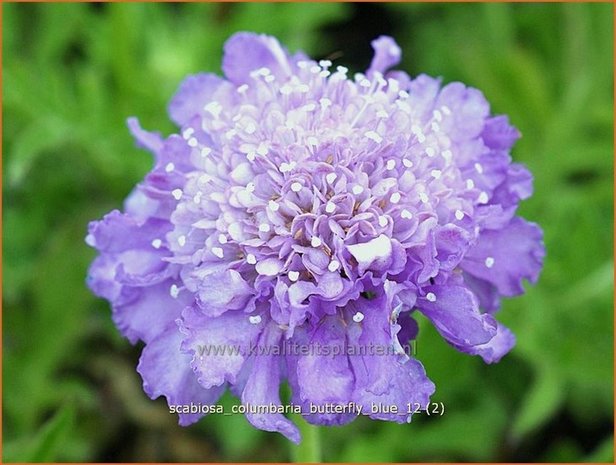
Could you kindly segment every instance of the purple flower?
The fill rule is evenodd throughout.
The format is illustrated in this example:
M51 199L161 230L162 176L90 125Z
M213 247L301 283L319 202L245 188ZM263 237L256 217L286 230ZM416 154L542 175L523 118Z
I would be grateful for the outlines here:
M505 116L491 116L489 105L480 91L455 82L441 87L441 81L424 75L411 79L404 71L387 71L399 62L401 50L389 36L372 41L375 55L367 72L348 77L348 69L325 60L316 63L302 54L290 55L273 37L239 32L226 42L223 63L225 78L203 73L185 79L168 110L182 131L167 138L142 130L135 118L128 124L139 145L155 153L155 166L127 199L123 214L115 210L90 226L87 242L100 252L89 272L90 289L111 302L115 324L131 342L146 342L138 368L149 397L165 396L170 405L214 404L228 386L247 406L280 406L279 387L286 380L292 390L291 402L304 408L308 421L317 424L345 424L357 417L357 411L325 412L311 407L354 404L375 419L410 422L407 404L426 405L435 388L419 362L404 352L417 333L416 315L421 312L454 348L493 363L501 359L516 343L513 334L493 318L501 297L522 294L522 279L536 282L544 255L540 228L515 215L518 203L531 195L531 175L523 166L511 162L509 150L520 135ZM297 427L280 412L249 410L246 418L259 429L280 432L293 441L301 440ZM198 421L200 413L180 413L180 425ZM398 412L369 412L372 404L398 407Z

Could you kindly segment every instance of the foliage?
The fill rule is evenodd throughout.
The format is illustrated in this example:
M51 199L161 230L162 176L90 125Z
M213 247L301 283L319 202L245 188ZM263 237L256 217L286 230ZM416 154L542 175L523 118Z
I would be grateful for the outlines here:
M183 76L203 70L218 72L223 41L237 29L273 33L293 50L300 48L319 58L342 52L358 71L370 60L369 40L381 32L395 36L405 52L403 69L442 76L445 81L460 80L483 90L496 112L507 113L525 135L514 151L514 158L527 164L535 176L536 194L522 206L522 215L544 226L548 257L541 281L523 297L505 302L502 318L519 337L515 351L494 367L455 352L423 323L417 351L439 389L434 399L446 405L443 417L423 416L404 426L360 419L349 426L326 430L324 458L329 461L613 461L613 398L613 6L606 4L208 4L7 4L3 5L3 338L4 461L176 461L289 460L285 440L251 428L241 416L210 416L191 428L179 428L161 400L151 403L142 391L135 367L138 353L116 334L105 303L93 298L84 286L85 273L94 253L82 243L87 222L118 206L152 163L147 154L136 149L124 125L127 116L138 115L146 129L174 130L163 109ZM237 401L227 394L226 405Z

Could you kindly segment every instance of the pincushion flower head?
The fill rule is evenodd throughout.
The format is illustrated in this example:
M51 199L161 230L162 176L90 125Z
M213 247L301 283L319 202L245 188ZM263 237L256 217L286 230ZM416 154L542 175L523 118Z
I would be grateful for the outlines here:
M170 405L215 404L227 387L247 405L278 406L280 383L289 383L292 404L301 405L309 423L330 425L351 422L358 412L310 411L310 407L355 403L374 419L410 422L409 404L427 405L435 389L420 362L403 350L417 335L416 315L423 314L452 347L491 363L497 361L514 346L514 335L494 318L501 297L522 294L522 280L536 281L544 254L541 229L516 215L518 203L531 195L531 175L523 166L511 162L509 151L519 135L506 116L493 116L482 92L457 82L442 86L440 80L423 75L413 78L400 71L389 71L400 61L401 51L391 38L381 37L371 42L375 53L368 71L351 76L345 67L287 52L273 37L239 32L226 42L222 66L225 78L206 73L187 77L172 100L168 112L181 131L166 138L142 129L134 118L128 124L139 145L154 153L155 166L127 199L123 212L114 211L90 225L87 242L100 252L90 268L88 283L95 293L111 302L115 324L130 341L146 343L138 367L148 396L165 396ZM259 429L279 432L298 443L299 429L281 413L268 409L247 409L247 419ZM197 422L201 413L180 413L180 425ZM398 412L370 412L370 405L398 406ZM304 350L284 351L291 344Z

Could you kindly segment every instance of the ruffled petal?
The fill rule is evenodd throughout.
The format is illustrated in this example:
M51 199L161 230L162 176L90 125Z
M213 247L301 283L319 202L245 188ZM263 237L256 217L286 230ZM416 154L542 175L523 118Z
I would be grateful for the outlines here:
M506 227L500 230L486 230L482 232L475 246L470 249L461 265L465 272L495 285L502 296L513 296L523 293L522 279L526 279L532 283L536 282L543 264L545 252L542 240L543 236L541 229L536 225L518 217L514 217Z
M303 344L311 349L309 354L300 356L297 362L297 382L302 403L317 406L338 405L347 403L353 391L354 383L354 376L347 356L345 352L346 340L346 333L345 324L339 316L328 316L321 320L313 333L308 336ZM324 414L309 415L305 417L307 421L318 424L346 424L356 416L352 414L338 414L322 413ZM328 380L325 382L315 382L315 380Z
M452 224L439 227L435 234L435 245L437 252L436 258L439 262L439 268L444 271L451 271L460 263L469 247L471 239L470 234L465 230Z
M124 336L134 343L138 340L151 341L171 321L179 317L181 310L187 303L185 293L175 300L170 294L170 288L175 282L173 278L175 273L173 266L163 260L169 254L161 240L156 238L170 228L170 224L166 221L154 219L139 222L130 216L113 210L100 221L90 223L89 228L88 243L102 252L89 269L87 283L94 293L109 300L112 304L114 321Z
M251 371L241 396L243 404L249 404L253 406L281 405L279 391L281 379L280 366L280 359L278 355L263 353L267 350L271 350L280 344L282 334L275 324L267 325L261 336L258 344L260 348L254 358ZM266 431L279 432L295 443L299 443L301 439L298 428L289 420L279 413L265 413L259 412L255 413L249 410L246 414L247 419L253 426Z
M425 288L426 295L418 299L417 306L422 313L431 321L442 336L451 344L459 350L471 354L475 347L488 343L496 334L496 323L490 314L483 314L479 311L477 299L467 288L460 286L434 285Z
M448 118L444 118L441 124L442 130L446 131L453 141L462 141L476 138L483 131L485 119L489 114L490 108L488 103L483 95L479 90L467 87L460 82L454 82L443 87L436 101L435 108L447 107L451 114Z
M204 313L209 316L218 316L229 310L245 310L250 300L254 295L254 291L236 270L226 270L224 271L218 271L202 276L199 285L199 289L197 295L197 303Z
M358 270L361 275L368 269L379 269L391 263L392 247L392 240L384 234L381 235L367 242L350 245L347 245L347 249L351 255L355 258L358 263Z
M409 404L420 404L424 409L435 389L434 384L428 379L422 364L402 352L397 352L401 347L396 338L401 326L391 323L391 300L384 294L370 300L363 298L358 299L349 304L348 309L354 317L349 324L349 354L353 348L357 350L357 354L349 356L356 378L356 383L353 400L364 407L364 412L369 414L371 418L401 422L409 422L412 412L408 409ZM388 407L388 410L372 411L373 405ZM394 405L396 410L391 409Z
M98 221L94 221L89 224L88 230L89 234L86 240L88 244L103 252L116 253L134 249L156 250L152 245L152 240L159 237L163 238L167 231L171 230L171 225L168 221L156 219L150 219L145 222L139 222L134 218L127 214L123 214L115 210L104 216L102 220Z
M472 347L466 352L470 354L481 356L486 363L496 363L513 348L516 342L516 339L513 333L501 323L497 322L497 331L495 336L487 343Z
M511 163L508 167L505 181L495 189L490 202L501 204L504 209L515 212L519 202L530 197L533 192L533 178L531 173L522 164L516 163Z
M489 148L497 150L509 150L520 137L522 135L514 126L510 125L508 117L505 115L501 115L486 120L484 128L481 134L484 142Z
M283 80L291 75L291 67L287 52L274 37L245 32L241 32L233 35L225 44L222 68L226 77L235 84L242 84L250 81L250 73L261 68L268 68L273 75Z
M260 316L250 316L241 311L230 311L214 318L206 316L198 309L193 307L188 307L183 311L180 326L185 337L181 347L183 352L192 355L191 366L198 377L198 381L203 387L208 388L221 385L226 382L235 383L237 376L255 344L263 328Z
M146 393L153 399L165 395L169 406L188 406L192 404L212 405L216 403L224 390L224 386L208 389L204 389L198 382L190 366L190 356L185 354L180 351L182 336L176 324L172 323L154 339L147 344L142 353L137 370L143 378L143 387ZM204 415L197 413L179 413L179 425L187 426L199 420Z
M497 289L493 284L482 279L477 278L465 272L463 273L465 285L477 296L481 309L489 313L495 313L500 307L500 296Z
M180 126L185 125L193 116L204 113L203 107L211 100L214 93L224 81L219 77L213 74L203 73L188 76L180 85L176 93L170 103L168 109L172 120Z
M170 288L173 282L169 280L146 288L128 288L128 292L124 291L123 295L131 296L118 303L114 303L112 317L114 322L122 334L133 343L142 340L147 343L155 338L172 322L179 318L183 308L190 303L191 298L188 293L181 293L174 299L170 294Z

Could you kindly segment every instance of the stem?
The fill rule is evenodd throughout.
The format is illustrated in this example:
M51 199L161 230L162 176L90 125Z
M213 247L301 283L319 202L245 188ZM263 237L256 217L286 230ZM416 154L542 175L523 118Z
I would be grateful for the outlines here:
M298 445L291 443L291 454L293 462L298 463L321 463L321 445L319 428L306 422L301 415L293 415L293 418L298 426L302 437L302 442Z

